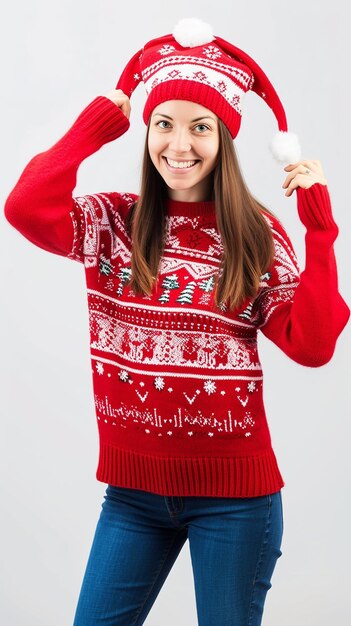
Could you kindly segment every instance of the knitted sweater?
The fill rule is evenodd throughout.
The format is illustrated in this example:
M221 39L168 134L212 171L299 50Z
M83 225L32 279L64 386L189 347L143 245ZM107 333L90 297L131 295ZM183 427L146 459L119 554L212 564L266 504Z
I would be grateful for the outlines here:
M263 375L257 349L257 335L260 330L293 360L307 367L320 367L331 359L338 337L349 319L350 311L339 292L333 243L338 235L338 227L333 219L328 187L315 182L309 189L296 189L298 214L306 229L306 265L302 274L291 242L280 220L263 211L274 237L275 257L270 271L262 276L258 294L234 311L214 305L214 278L218 270L223 249L216 223L215 207L213 201L197 202L165 201L165 245L156 282L151 296L135 295L126 283L131 273L131 240L126 231L125 218L137 195L130 193L104 192L72 198L79 165L84 159L129 129L129 121L118 107L105 96L97 96L82 112L68 131L55 145L31 159L6 201L5 215L9 223L31 242L45 250L84 264L87 291L93 387L100 447L96 479L106 483L168 495L251 497L277 492L285 485L273 449L263 401Z

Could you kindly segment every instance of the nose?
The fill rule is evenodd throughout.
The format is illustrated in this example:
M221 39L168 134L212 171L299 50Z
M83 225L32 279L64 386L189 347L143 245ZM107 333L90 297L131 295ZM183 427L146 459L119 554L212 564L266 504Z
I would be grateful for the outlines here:
M181 129L173 132L171 138L170 137L169 147L176 153L189 152L191 149L191 144L190 139L186 130Z

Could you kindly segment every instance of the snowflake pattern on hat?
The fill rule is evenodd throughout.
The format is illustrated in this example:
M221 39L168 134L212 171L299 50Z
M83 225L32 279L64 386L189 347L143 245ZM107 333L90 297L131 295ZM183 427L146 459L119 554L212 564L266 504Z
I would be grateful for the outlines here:
M216 59L222 56L222 52L215 46L208 46L207 48L203 48L203 52L205 56L206 56L210 59Z
M159 53L162 55L167 55L175 51L175 47L171 45L164 45L160 50L159 48Z

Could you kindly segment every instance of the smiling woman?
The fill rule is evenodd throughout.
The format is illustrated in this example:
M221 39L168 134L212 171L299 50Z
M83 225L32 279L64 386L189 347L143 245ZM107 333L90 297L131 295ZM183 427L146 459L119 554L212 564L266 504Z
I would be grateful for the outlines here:
M169 100L156 107L151 117L148 135L148 146L151 160L167 185L169 197L175 200L192 201L200 201L212 198L213 180L211 174L216 166L219 150L219 134L217 117L208 109L196 103L182 100Z

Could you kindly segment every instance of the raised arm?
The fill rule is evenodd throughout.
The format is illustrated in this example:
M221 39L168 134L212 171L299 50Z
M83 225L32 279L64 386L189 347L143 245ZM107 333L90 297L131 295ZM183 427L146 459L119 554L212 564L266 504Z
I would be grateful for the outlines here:
M72 196L76 183L78 167L83 160L101 148L104 144L114 140L127 131L130 125L128 117L129 110L126 96L120 100L120 107L108 96L97 96L80 114L74 123L61 139L49 149L34 156L27 165L5 203L4 211L7 221L30 241L41 248L56 254L67 256L72 249L74 234L73 224L81 219L81 213Z
M262 332L279 347L293 360L305 366L316 367L326 364L331 358L334 352L337 339L350 318L350 310L339 292L336 261L333 244L338 234L338 227L333 218L330 198L327 186L317 182L308 188L296 188L298 214L306 229L305 241L306 247L306 257L305 268L299 277L298 272L292 271L286 276L281 270L281 257L289 258L293 269L296 257L290 240L282 226L277 224L277 244L285 252L277 254L270 279L259 297L259 306L261 321L259 326Z

